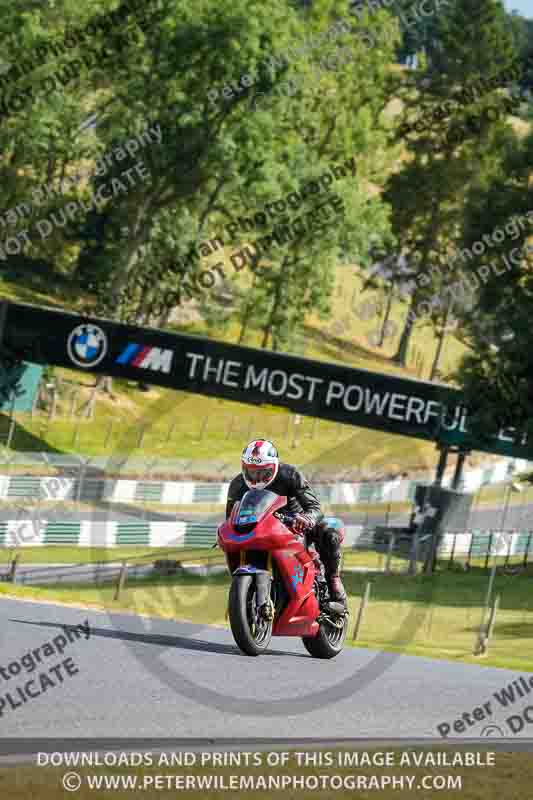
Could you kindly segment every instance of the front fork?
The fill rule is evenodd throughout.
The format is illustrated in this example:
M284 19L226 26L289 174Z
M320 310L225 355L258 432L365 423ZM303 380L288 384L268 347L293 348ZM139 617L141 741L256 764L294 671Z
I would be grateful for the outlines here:
M259 570L255 572L256 590L256 605L264 619L273 620L275 611L271 596L272 572L272 558L271 553L268 553L267 560L267 570ZM246 551L240 551L240 568L246 568ZM229 605L226 612L226 621L229 617Z
M274 609L271 597L271 591L272 577L269 572L256 573L256 587L257 607L262 617L268 620L272 620L274 616Z

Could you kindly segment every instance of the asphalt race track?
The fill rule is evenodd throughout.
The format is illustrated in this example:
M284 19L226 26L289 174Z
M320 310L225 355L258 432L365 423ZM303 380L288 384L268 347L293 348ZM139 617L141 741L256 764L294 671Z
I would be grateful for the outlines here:
M520 677L511 671L347 648L335 661L313 660L298 639L274 639L269 654L254 659L241 655L226 629L109 613L1 598L0 666L5 671L9 664L64 633L61 627L89 622L90 636L74 639L65 647L63 655L50 655L29 674L24 667L15 677L0 678L1 737L214 737L284 737L296 740L311 736L335 739L346 737L371 737L440 738L436 727L490 701L491 714L483 721L477 722L457 737L512 736L505 719L533 703L533 691L505 710L492 695ZM54 684L23 704L15 691L33 678L32 692L39 683L39 673L50 675ZM71 658L78 672L59 681L56 673L48 671L66 658ZM6 697L8 690L20 705L13 709ZM531 736L531 725L526 724L520 736Z

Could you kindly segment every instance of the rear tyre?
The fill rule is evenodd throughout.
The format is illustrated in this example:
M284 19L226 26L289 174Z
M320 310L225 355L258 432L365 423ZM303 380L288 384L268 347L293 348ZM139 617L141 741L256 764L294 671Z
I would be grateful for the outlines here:
M267 621L259 615L256 601L257 597L255 581L251 575L239 575L233 579L229 596L229 617L231 629L236 643L243 652L251 656L257 656L265 652L270 642L272 634L273 620Z
M347 630L348 622L348 614L336 621L341 622L341 627L335 627L328 622L324 621L320 623L319 631L316 637L302 637L302 641L306 649L313 658L330 659L335 657L342 651Z

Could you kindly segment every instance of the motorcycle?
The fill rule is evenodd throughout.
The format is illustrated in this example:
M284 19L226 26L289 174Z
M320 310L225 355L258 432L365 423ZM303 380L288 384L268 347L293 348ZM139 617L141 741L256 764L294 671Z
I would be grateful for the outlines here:
M234 638L241 651L250 656L257 656L265 652L273 636L299 636L312 657L325 659L333 658L341 652L347 631L348 613L343 604L331 601L322 563L314 547L308 547L305 535L297 535L290 529L295 516L279 511L287 502L287 498L266 490L251 489L234 505L230 517L217 529L217 543L224 552L228 568L232 576L228 605L229 621ZM341 528L341 522L336 520L331 522Z

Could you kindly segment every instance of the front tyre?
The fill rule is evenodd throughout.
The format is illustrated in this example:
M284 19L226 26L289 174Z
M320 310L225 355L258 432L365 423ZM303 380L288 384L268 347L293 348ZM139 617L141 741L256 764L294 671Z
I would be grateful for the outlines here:
M257 656L266 651L271 639L272 633L273 621L265 619L259 612L257 605L257 596L255 578L251 575L241 575L233 578L229 596L229 617L231 629L236 643L243 652L251 656Z
M302 641L306 649L313 658L330 659L335 657L342 651L347 630L348 622L348 614L344 616L336 619L335 623L324 620L320 624L319 631L316 637L302 637Z

